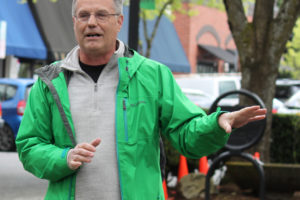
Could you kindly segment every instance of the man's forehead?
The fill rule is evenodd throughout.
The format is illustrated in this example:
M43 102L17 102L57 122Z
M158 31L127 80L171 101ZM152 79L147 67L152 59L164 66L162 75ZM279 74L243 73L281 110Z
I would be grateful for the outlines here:
M114 9L114 5L113 0L78 0L77 3L76 10L77 12L84 11L92 11L96 12L101 11L108 11L106 12L113 11Z

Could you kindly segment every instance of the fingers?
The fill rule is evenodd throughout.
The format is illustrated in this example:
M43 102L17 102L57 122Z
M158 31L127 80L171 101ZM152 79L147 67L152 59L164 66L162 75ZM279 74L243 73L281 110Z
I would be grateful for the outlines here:
M97 138L91 142L91 145L95 147L96 147L100 144L101 140L100 138Z
M231 133L232 131L231 125L227 123L227 124L224 125L224 129L226 133Z
M264 115L259 115L254 117L253 117L249 119L249 122L257 121L260 120L265 119L266 116Z
M81 143L75 146L77 147L74 148L78 148L86 150L91 152L95 152L96 151L96 147L89 143Z
M85 157L92 157L94 156L94 152L96 151L90 151L83 148L77 147L76 149L76 146L74 150L73 148L74 155L79 155Z
M101 140L102 139L98 138L89 143L81 143L75 146L75 148L70 150L68 153L67 159L68 165L70 169L75 170L79 168L83 163L89 163L91 162L95 152L96 151L96 147L100 144Z
M71 161L67 163L69 164L68 165L70 169L75 170L79 168L82 164L82 162L78 161Z
M249 117L250 118L258 116L260 116L259 118L259 120L261 116L265 116L267 112L268 111L264 108L260 108L260 106L249 106L251 107L247 107L240 110L240 114L245 116L245 115Z

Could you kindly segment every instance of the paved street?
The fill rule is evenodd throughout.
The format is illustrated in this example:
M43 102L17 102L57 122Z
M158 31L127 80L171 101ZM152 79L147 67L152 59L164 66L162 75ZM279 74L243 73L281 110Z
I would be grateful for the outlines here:
M46 191L48 182L45 180L40 180L24 170L22 165L19 160L17 153L13 152L0 152L0 199L3 200L42 200Z

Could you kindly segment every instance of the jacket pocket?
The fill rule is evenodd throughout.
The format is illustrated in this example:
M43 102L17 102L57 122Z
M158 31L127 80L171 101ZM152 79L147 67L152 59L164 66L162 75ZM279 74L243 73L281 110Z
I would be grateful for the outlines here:
M134 144L141 141L147 140L151 140L158 137L159 134L158 113L157 105L153 97L140 97L138 98L123 98L122 102L123 112L124 134L124 139L126 143L130 144Z

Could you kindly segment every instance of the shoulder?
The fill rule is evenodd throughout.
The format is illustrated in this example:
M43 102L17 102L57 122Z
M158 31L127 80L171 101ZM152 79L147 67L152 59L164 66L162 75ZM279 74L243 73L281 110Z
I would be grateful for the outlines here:
M60 74L63 70L60 65L62 64L60 63L62 62L59 61L55 62L49 65L44 66L35 70L35 73L42 79L46 78L50 80L50 81L59 76L59 72Z
M170 74L171 72L170 68L164 64L158 61L156 61L152 59L145 57L136 52L134 52L134 57L135 55L140 62L139 70L144 70L149 71L147 70L155 71L157 72Z

